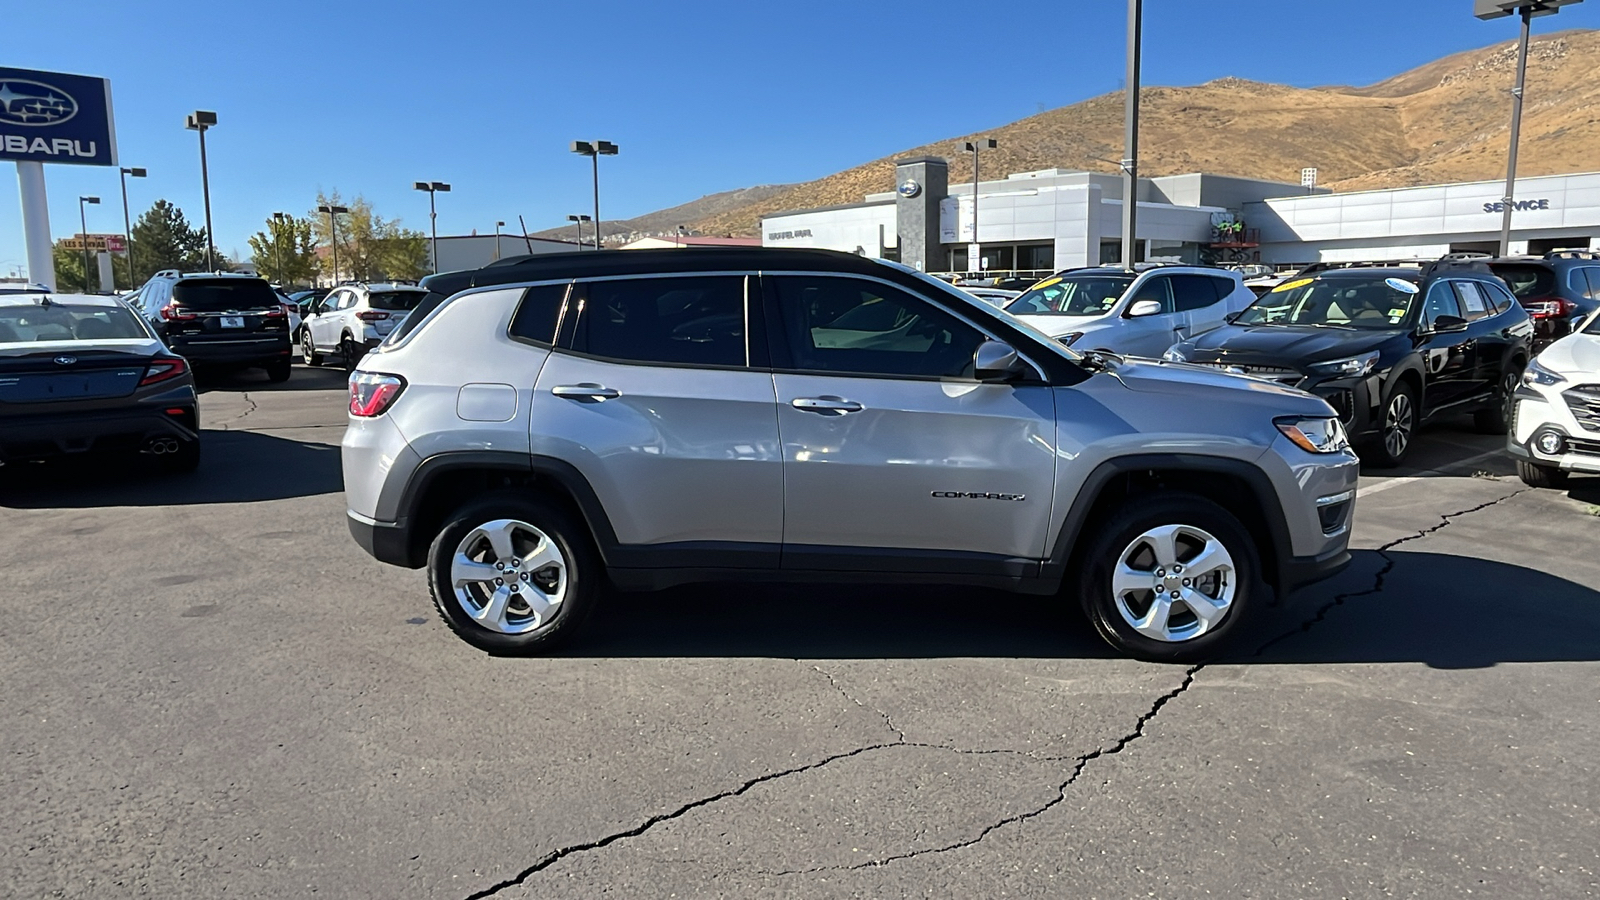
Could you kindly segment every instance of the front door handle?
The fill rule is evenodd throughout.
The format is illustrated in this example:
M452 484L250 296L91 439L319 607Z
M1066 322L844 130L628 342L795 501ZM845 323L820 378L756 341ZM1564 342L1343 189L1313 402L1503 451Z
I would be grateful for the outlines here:
M592 383L582 383L574 385L559 385L552 388L551 393L556 396L572 399L597 402L622 396L619 391Z
M818 413L824 415L843 415L861 411L865 408L861 403L833 396L795 398L791 402L791 406L799 410Z

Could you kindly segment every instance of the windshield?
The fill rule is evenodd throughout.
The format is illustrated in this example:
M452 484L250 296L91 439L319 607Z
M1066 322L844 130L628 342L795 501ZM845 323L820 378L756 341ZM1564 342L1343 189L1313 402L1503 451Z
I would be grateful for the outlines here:
M428 293L424 290L373 292L369 293L369 304L371 308L379 310L407 311L415 308Z
M1109 312L1137 277L1127 273L1085 273L1047 279L1027 291L1005 307L1006 311L1016 315L1098 316Z
M1492 264L1490 267L1494 274L1502 278L1519 300L1528 298L1548 296L1554 293L1555 285L1555 273L1545 266L1525 264Z
M1418 289L1413 278L1368 276L1359 277L1306 278L1291 280L1264 294L1234 319L1237 325L1282 325L1319 326L1377 330L1395 328L1405 321L1416 301Z
M206 312L217 312L233 310L270 308L279 304L278 295L264 280L245 278L193 279L180 281L173 286L173 304L190 310Z
M47 306L39 305L0 306L0 345L16 343L125 339L144 339L149 337L131 312L119 306L54 303Z

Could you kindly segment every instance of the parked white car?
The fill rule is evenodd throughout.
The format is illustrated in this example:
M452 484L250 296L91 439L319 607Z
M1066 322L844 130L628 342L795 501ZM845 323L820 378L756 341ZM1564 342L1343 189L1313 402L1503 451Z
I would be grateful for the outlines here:
M379 344L428 293L427 289L410 284L386 283L348 283L336 288L320 301L306 318L300 332L300 348L303 361L310 366L321 365L325 357L337 356L347 369L353 368L366 352Z
M1110 267L1069 270L1044 280L1004 307L1006 311L1078 350L1106 350L1125 356L1158 358L1172 345L1225 324L1229 315L1239 312L1256 299L1237 273L1217 268L1163 265L1136 272Z
M1517 461L1518 474L1527 485L1543 488L1562 487L1572 472L1600 474L1600 314L1593 314L1579 329L1547 346L1526 368L1514 393L1516 405L1512 430L1508 436L1508 451Z
M994 306L1004 307L1019 296L1021 292L1017 291L1000 289L986 286L975 286L957 285L960 289Z

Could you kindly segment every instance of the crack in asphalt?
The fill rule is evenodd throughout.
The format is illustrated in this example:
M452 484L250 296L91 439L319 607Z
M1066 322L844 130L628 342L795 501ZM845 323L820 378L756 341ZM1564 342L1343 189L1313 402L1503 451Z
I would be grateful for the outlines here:
M251 397L248 391L241 391L240 396L248 405L245 411L224 423L219 426L220 430L232 430L231 425L246 418L259 409L258 403Z
M1208 663L1198 663L1186 669L1182 683L1156 699L1136 721L1132 730L1111 744L1075 757L1044 757L1012 749L968 749L906 740L904 732L885 711L867 705L848 692L830 672L812 665L844 697L856 706L876 713L896 736L894 741L868 745L828 756L816 762L758 776L730 789L683 804L672 811L652 816L633 828L553 850L513 877L467 896L464 900L484 900L508 888L524 884L529 878L569 856L603 848L625 839L639 836L662 823L675 820L696 809L744 794L758 785L819 769L838 761L890 748L923 748L963 754L1015 754L1042 761L1074 760L1067 778L1058 785L1056 796L1037 808L1014 814L988 825L969 838L934 847L906 852L850 865L813 867L805 869L760 872L775 877L876 868L924 855L940 854L976 845L1001 828L1038 817L1066 800L1068 789L1075 784L1092 761L1121 753L1145 735L1146 728L1165 706L1187 691ZM1334 609L1351 599L1380 593L1396 562L1387 552L1406 543L1427 537L1449 526L1455 519L1501 504L1528 491L1524 488L1469 508L1440 515L1440 522L1379 546L1376 551L1385 561L1368 589L1337 594L1298 627L1264 643L1254 655L1259 656L1275 644L1311 629Z

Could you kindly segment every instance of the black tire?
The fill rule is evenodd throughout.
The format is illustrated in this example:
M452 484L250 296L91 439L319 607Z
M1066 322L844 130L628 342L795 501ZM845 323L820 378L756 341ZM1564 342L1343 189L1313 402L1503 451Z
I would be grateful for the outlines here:
M315 348L309 328L302 327L300 341L302 360L307 366L319 366L323 364L323 357Z
M526 494L503 492L480 498L451 513L430 546L427 559L429 585L435 608L447 626L459 637L475 647L495 655L522 655L545 652L570 639L581 627L602 592L606 579L587 530L563 510ZM477 528L495 520L514 520L532 526L549 538L566 561L565 594L551 620L523 634L508 634L487 628L475 621L457 598L452 580L452 562L460 545Z
M283 383L290 379L292 368L292 360L286 356L283 360L277 360L267 363L264 367L270 382L275 383Z
M1515 391L1520 383L1523 365L1519 360L1509 365L1501 377L1490 405L1473 413L1475 429L1482 433L1504 435L1510 430L1514 415Z
M1236 517L1211 501L1190 493L1153 494L1127 501L1107 519L1093 525L1091 540L1080 559L1074 586L1079 603L1098 633L1111 645L1137 659L1168 663L1205 661L1223 652L1248 627L1260 577L1260 563L1254 541ZM1221 543L1233 560L1233 597L1217 623L1195 637L1167 642L1136 631L1120 611L1111 580L1125 553L1143 533L1167 524L1202 530ZM1198 616L1188 615L1198 625Z
M1568 483L1569 473L1556 467L1541 465L1522 460L1518 460L1516 465L1519 478L1527 485L1534 488L1547 489L1557 489L1563 487Z
M1380 414L1379 435L1370 445L1367 453L1362 453L1362 460L1380 468L1393 468L1401 465L1410 452L1420 420L1420 411L1416 390L1409 382L1401 381L1396 383L1385 398ZM1402 430L1400 418L1408 418ZM1393 439L1398 430L1401 437L1397 440Z
M198 469L201 459L201 449L199 440L179 441L179 449L174 452L155 457L155 464L161 471L174 474L191 473Z
M353 371L365 353L352 337L347 333L341 337L339 347L340 355L345 371Z

